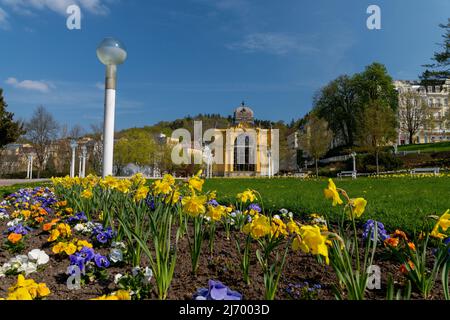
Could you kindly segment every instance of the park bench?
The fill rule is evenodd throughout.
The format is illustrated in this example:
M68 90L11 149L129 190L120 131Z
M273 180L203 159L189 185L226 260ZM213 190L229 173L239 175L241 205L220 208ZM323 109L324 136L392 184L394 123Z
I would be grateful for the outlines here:
M358 178L357 177L357 172L355 171L343 171L337 174L338 178L342 179L344 177L352 177L354 179Z
M422 174L431 173L435 175L439 175L440 173L440 168L414 168L416 169L412 169L410 172L411 175L420 174Z

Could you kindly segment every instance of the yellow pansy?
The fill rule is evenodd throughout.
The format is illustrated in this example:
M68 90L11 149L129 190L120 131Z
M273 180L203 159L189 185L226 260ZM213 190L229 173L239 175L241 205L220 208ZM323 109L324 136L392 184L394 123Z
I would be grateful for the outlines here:
M48 239L48 242L52 242L56 241L59 237L60 236L60 232L56 229L55 229L51 231L50 236Z
M93 245L87 241L85 240L78 240L76 243L77 249L78 251L82 249L84 248L82 247L93 248Z
M328 186L325 190L324 188L324 194L326 199L331 199L333 200L332 205L335 206L339 204L339 205L343 203L342 199L340 197L335 184L334 183L332 179L329 179Z

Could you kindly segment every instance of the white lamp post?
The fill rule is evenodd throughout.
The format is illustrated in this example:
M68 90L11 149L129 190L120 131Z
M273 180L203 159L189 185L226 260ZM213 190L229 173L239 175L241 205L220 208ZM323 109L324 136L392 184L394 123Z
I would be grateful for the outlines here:
M111 38L105 38L100 44L97 49L97 57L106 67L105 95L104 118L103 150L103 177L105 177L113 174L113 159L114 137L115 102L116 98L116 79L117 66L123 63L127 57L127 53L125 47L118 40Z
M87 152L87 148L84 144L84 146L82 146L82 170L81 177L84 178L86 177L86 168Z
M75 177L75 169L76 153L76 149L78 146L77 142L74 140L72 140L70 144L71 150L72 148L72 156L70 172L70 177L73 178Z
M268 177L271 178L272 178L272 161L271 157L272 159L272 154L271 150L269 150L267 151L268 161Z
M28 160L27 175L27 179L32 180L33 178L33 154L29 154L31 155L28 155Z

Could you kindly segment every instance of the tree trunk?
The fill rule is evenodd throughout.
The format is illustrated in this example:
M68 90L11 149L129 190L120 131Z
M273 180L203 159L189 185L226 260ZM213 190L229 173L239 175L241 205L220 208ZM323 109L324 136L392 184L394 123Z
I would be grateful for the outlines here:
M379 175L379 151L376 151L376 165L377 175Z
M318 164L318 160L319 159L315 158L315 162L316 172L316 177L319 178Z
M414 133L410 131L409 134L409 144L414 144L413 137Z

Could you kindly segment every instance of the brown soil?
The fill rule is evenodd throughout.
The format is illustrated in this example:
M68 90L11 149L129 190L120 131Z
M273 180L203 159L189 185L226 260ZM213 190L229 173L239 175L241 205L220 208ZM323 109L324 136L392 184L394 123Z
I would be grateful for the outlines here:
M242 281L239 258L234 240L226 240L224 230L217 230L214 253L211 257L209 253L208 240L204 241L203 251L200 259L198 272L195 276L191 274L191 262L187 239L181 239L179 244L177 262L174 276L168 298L172 300L180 300L191 299L196 290L208 286L208 280L212 279L221 281L232 289L242 293L245 300L264 300L264 284L261 269L253 255L250 269L252 284L248 286ZM59 258L52 254L47 241L48 235L34 231L26 240L26 247L22 253L23 255L36 248L43 250L50 256L50 260L43 270L32 274L28 277L38 282L45 282L52 292L48 300L84 300L110 293L118 289L114 283L114 275L118 273L124 274L129 271L129 267L112 267L108 269L109 277L107 281L97 282L83 286L82 290L70 291L66 285L67 276L65 272L69 264L69 258ZM335 299L332 288L336 281L336 277L331 267L320 265L313 256L302 253L289 251L284 271L279 284L277 299L292 299L285 290L290 283L295 284L307 281L311 284L319 284L323 287L319 292L318 298L322 300ZM395 280L400 282L404 277L398 272L399 265L388 260L384 260L380 253L375 260L382 273L382 290L369 291L367 299L385 299L387 279L389 274L393 275ZM16 283L16 276L0 277L0 297L6 297L8 288ZM16 255L8 252L4 248L0 248L0 265ZM438 280L432 299L442 299L442 287ZM0 232L3 244L5 238L6 222L0 224ZM109 249L95 249L100 253L107 254ZM157 293L153 291L151 299L157 299ZM413 298L420 299L419 294L413 294Z

